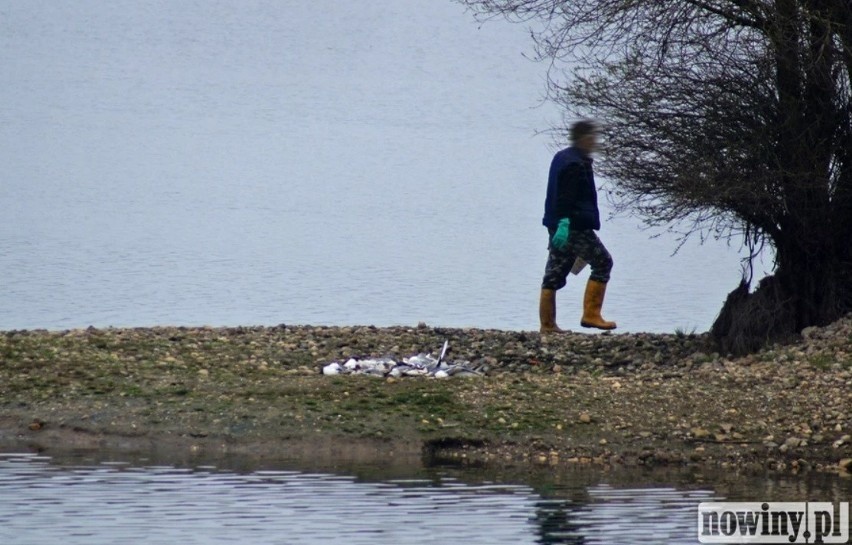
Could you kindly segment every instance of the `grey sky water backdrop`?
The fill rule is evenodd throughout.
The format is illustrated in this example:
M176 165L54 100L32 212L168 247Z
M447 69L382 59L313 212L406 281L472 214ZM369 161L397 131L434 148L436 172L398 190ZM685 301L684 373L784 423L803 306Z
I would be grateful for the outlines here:
M543 101L547 65L528 60L533 46L525 27L496 20L480 26L461 6L445 0L381 0L353 3L325 0L213 0L87 1L0 0L0 329L173 325L357 324L536 329L538 292L546 254L546 231L540 224L548 164L556 148L551 136L538 133L560 122L560 111ZM675 257L676 240L668 234L652 240L634 217L606 220L600 234L616 260L604 313L625 331L707 330L740 275L739 253L719 242L686 244ZM564 327L577 328L587 270L558 294L559 322Z

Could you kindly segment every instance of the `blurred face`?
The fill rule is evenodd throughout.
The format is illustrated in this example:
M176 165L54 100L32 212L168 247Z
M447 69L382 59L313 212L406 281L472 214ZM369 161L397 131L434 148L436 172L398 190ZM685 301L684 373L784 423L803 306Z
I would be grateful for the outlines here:
M584 136L577 140L576 146L581 149L588 154L590 154L596 150L598 146L598 137L597 133L592 133Z

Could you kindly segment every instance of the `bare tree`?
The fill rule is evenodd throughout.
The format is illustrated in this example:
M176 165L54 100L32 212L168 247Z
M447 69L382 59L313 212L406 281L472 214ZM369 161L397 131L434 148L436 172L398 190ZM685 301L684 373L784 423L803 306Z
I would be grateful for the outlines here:
M793 339L805 326L826 324L852 310L852 22L852 3L845 0L459 0L483 17L500 16L530 24L540 59L550 60L550 95L571 115L591 115L607 124L604 172L610 181L616 210L637 212L648 225L680 229L682 235L742 240L750 252L742 283L730 294L711 330L723 350L735 353L753 351L769 342ZM751 260L767 242L775 252L774 275L764 278L752 293Z

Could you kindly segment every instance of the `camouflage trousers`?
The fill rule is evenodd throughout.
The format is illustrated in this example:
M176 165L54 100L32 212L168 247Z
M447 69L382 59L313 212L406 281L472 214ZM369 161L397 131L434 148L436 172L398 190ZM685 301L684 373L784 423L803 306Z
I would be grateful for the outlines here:
M577 257L588 263L591 268L590 279L605 283L609 281L613 262L611 255L593 230L571 230L566 247L558 249L549 243L548 247L549 253L541 288L546 289L558 290L565 286L567 277ZM551 240L555 230L549 229L549 240Z

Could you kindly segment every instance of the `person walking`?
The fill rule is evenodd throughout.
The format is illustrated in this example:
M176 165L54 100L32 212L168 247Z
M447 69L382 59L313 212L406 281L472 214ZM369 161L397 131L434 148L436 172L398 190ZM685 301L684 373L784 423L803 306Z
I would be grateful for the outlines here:
M599 130L598 125L589 119L575 122L570 131L571 146L556 153L550 165L544 215L542 222L549 232L548 257L542 282L539 308L541 333L560 333L564 331L556 324L556 292L566 285L567 277L578 258L589 264L591 269L584 296L582 317L580 323L582 327L611 330L616 328L616 323L604 320L600 314L613 264L612 257L595 232L601 228L600 215L597 203L597 190L594 179L592 153L597 149Z

